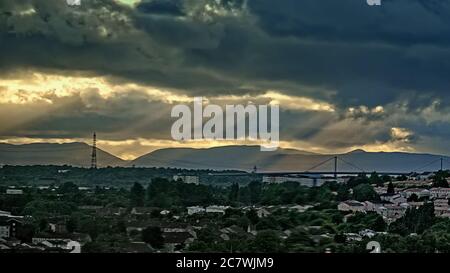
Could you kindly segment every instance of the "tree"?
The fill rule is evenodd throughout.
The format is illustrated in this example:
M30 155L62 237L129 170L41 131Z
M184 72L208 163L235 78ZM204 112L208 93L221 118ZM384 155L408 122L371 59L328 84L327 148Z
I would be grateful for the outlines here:
M392 195L396 194L395 193L395 188L392 182L389 182L387 189L387 194Z
M434 208L434 204L430 202L425 204L419 208L408 208L404 216L393 223L389 227L390 232L399 234L404 236L413 233L421 234L427 229L433 225L435 221Z
M163 238L161 229L158 227L150 226L152 227L148 227L142 231L142 240L147 243L151 245L153 247L159 249L163 247L164 245L164 238Z
M370 179L364 174L360 174L356 177L351 177L347 183L347 185L349 188L353 188L361 184L370 184Z
M248 218L253 225L257 224L259 222L259 218L257 212L253 208L246 212L247 219Z
M396 180L399 181L405 181L409 178L407 176L403 174L404 175L397 176Z
M271 230L265 230L258 232L258 233L255 238L253 244L253 251L257 252L258 253L272 253L279 252L281 249L281 240L277 233L275 231Z
M261 182L257 181L253 181L249 183L247 187L250 193L250 202L253 204L255 204L259 202L261 197L262 187L262 186Z
M363 202L364 201L377 201L379 200L379 196L378 195L375 191L371 185L365 184L360 184L353 189L353 196L355 200Z
M419 198L417 194L413 193L407 200L409 202L419 202Z
M387 175L384 175L380 178L382 179L384 183L389 182L393 181L392 180L391 176Z
M61 193L66 193L64 194L71 193L77 193L78 191L78 186L75 184L71 182L66 182L60 186L59 191Z
M29 224L26 224L19 226L17 229L16 237L22 241L27 242L31 242L33 237L35 233L35 229L33 225Z
M39 231L42 232L46 231L48 227L49 224L46 218L42 218L41 220L40 218L39 225Z
M230 202L234 202L238 200L239 196L239 184L237 183L233 183L230 188L229 196L229 200Z
M342 186L338 188L337 193L336 199L339 201L344 201L350 199L350 195L348 187Z
M297 245L310 246L314 246L314 241L311 235L303 228L295 228L285 242L286 246L290 249L292 249Z
M448 172L446 171L439 171L434 175L433 180L433 187L439 187L448 188L449 186L447 179L449 176Z
M371 184L382 185L384 184L384 182L379 176L376 172L373 172L370 177L369 179Z
M68 232L71 233L72 233L76 230L78 226L78 222L76 218L75 217L71 217L66 223L66 227Z
M143 187L140 183L135 182L130 191L130 203L131 207L140 207L144 206L145 195L145 191Z
M387 226L387 225L384 221L382 216L374 212L363 213L359 212L352 216L347 219L347 223L350 225L346 228L351 232L357 232L361 230L366 228L381 232L386 230Z
M386 231L387 227L387 225L382 216L376 214L375 219L372 224L371 227L374 231L382 232Z

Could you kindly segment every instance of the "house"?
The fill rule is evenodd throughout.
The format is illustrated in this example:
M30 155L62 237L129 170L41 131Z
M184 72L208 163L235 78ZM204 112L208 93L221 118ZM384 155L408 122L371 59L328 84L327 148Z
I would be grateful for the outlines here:
M444 216L448 214L450 214L450 210L449 201L448 199L437 199L432 203L434 203L434 207L435 215L438 216Z
M365 207L365 211L368 212L379 212L381 207L383 207L383 204L379 203L374 203L369 201L365 201L364 203Z
M10 227L8 223L4 222L1 222L0 220L0 238L9 238L10 236Z
M125 214L126 210L126 208L118 207L119 208L109 207L103 207L97 210L96 209L96 214L100 216L106 217L109 216L119 216Z
M198 206L190 206L192 207L187 207L188 213L188 215L191 215L200 213L205 212L205 208Z
M153 212L155 211L159 211L159 209L158 208L150 207L133 207L131 211L131 214L134 215L149 215Z
M16 217L12 216L0 216L0 238L15 238L17 233L17 231L22 224L22 220Z
M160 215L169 215L170 213L170 211L168 210L162 210L160 213Z
M365 212L365 205L364 203L352 200L347 200L349 201L345 201L338 204L338 210L340 211L344 211L361 212Z
M32 243L36 244L45 241L51 242L52 241L71 241L79 241L82 245L84 244L92 241L90 236L88 234L80 233L64 233L66 234L50 233L43 232L35 235L32 239Z
M206 207L206 213L216 213L225 214L226 209L230 208L228 207L230 206L219 206L214 205Z
M395 220L400 218L405 214L408 207L408 205L404 204L400 205L392 204L385 204L384 206L379 209L379 214L388 219L388 222L395 221Z
M127 226L126 230L129 233L133 231L137 231L139 232L143 230L148 227L158 227L160 228L162 232L184 232L189 231L192 229L187 223L181 222L175 222L165 219L166 220L156 219L148 219L144 221L132 221L126 224Z
M355 242L353 241L359 242L363 240L363 236L359 235L361 234L353 233L344 233L344 235L347 243L348 242Z
M375 192L379 195L387 194L387 187L374 187Z
M56 233L66 233L67 231L67 227L65 222L63 221L58 221L60 222L49 223L49 228L51 232Z
M258 208L257 207L256 212L259 218L261 218L269 216L271 213L267 210L264 208Z
M21 195L23 194L23 190L19 189L7 189L6 192L6 194L11 195Z
M377 232L374 231L369 229L363 229L365 230L361 230L359 233L359 235L363 236L361 237L366 237L371 238L377 235Z
M446 199L450 199L450 188L431 188L430 190L430 194L432 198L437 199L445 198Z
M418 208L424 205L424 202L409 202L407 203L409 207L414 208Z
M199 185L199 177L197 176L183 175L177 174L179 175L174 175L173 178L174 181L181 181L188 184L192 184Z
M407 202L407 198L399 194L392 195L388 194L383 194L379 196L382 201L389 202L395 204L399 204Z
M81 210L90 210L95 211L99 210L103 208L103 206L102 206L87 205L83 206L79 206L77 207Z
M311 175L307 177L282 176L270 176L266 175L268 176L263 176L262 182L264 183L275 184L279 184L287 182L296 182L303 186L310 187L315 187L320 186L326 182L326 179L323 179L319 176L313 176Z
M0 216L7 216L7 217L11 216L11 212L5 211L0 210Z
M291 210L292 210L296 211L300 213L302 213L311 208L313 208L313 206L311 205L305 205L303 206L299 205L295 205L288 208Z
M49 239L38 241L40 242L33 243L38 246L42 246L47 250L53 252L57 251L55 252L77 253L81 253L81 245L79 242L68 239L53 239L49 238Z
M423 198L430 197L430 191L426 189L420 188L411 188L403 190L401 194L406 198L410 198L414 193L418 198Z
M180 251L187 247L193 242L194 242L195 238L190 232L165 232L163 233L164 243L167 252L175 252Z
M61 250L65 252L80 253L83 245L87 243L92 241L90 236L88 234L80 233L63 234L51 233L39 233L32 237L32 244L37 245L43 246L47 248Z

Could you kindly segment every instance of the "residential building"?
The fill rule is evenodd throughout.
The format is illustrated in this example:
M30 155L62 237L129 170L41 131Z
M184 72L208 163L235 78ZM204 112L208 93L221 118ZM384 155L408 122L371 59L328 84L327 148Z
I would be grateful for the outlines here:
M198 206L190 206L192 207L187 207L188 213L188 215L191 215L199 213L205 212L205 208Z
M320 186L326 182L326 179L324 179L319 176L304 177L282 176L263 176L262 182L264 183L277 184L288 182L296 182L303 186L310 187L315 187Z
M198 176L182 175L177 175L173 176L173 178L174 181L178 181L180 180L185 183L190 184L200 185L199 184L199 178Z
M6 192L6 194L13 195L21 195L23 194L23 190L19 189L7 189Z
M406 198L408 198L412 196L414 194L418 196L418 198L421 198L430 197L430 191L426 189L420 188L411 188L403 190L401 194Z
M349 201L345 201L338 204L338 210L341 211L364 212L366 211L366 207L364 203L352 200L347 200Z
M256 208L256 212L259 218L261 218L269 216L271 213L267 210L264 208Z
M214 205L206 207L206 213L216 213L225 214L226 209L230 208L228 207L230 206L217 206Z
M382 201L389 202L395 204L399 204L407 202L407 198L399 194L392 195L388 194L383 194L379 196Z
M1 211L0 209L0 216L7 216L7 217L11 216L11 212L5 211Z
M406 204L399 205L393 204L385 204L384 206L379 209L379 214L386 218L387 218L388 222L392 222L399 218L400 218L405 214L408 207L408 205Z
M430 194L432 198L436 199L447 198L445 199L450 199L450 188L431 188L430 190Z
M444 216L445 217L450 214L450 210L449 201L448 199L437 199L433 201L434 205L434 211L436 216L440 216L440 217Z
M16 217L12 216L0 216L0 238L7 238L16 237L18 229L22 224L22 221Z
M58 221L60 222L50 223L49 224L49 228L51 232L56 233L66 233L67 231L67 227L65 222L63 221Z
M0 222L0 238L9 238L10 236L10 227L8 223L4 222Z

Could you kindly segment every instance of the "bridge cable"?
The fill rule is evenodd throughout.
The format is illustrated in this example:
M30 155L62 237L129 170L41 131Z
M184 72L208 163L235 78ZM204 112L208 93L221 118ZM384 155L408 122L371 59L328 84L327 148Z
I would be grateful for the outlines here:
M310 168L303 172L308 172L328 162L332 160L334 160L335 157L331 157L333 158L330 158L324 161L319 163L320 164L314 165L314 166Z
M363 172L363 173L367 173L366 172L363 168L361 168L354 164L345 160L340 157L337 157L338 159L347 164Z
M434 160L431 162L419 168L414 169L411 173L415 173L420 170L425 168L435 163L440 161L442 159L440 158L436 160Z

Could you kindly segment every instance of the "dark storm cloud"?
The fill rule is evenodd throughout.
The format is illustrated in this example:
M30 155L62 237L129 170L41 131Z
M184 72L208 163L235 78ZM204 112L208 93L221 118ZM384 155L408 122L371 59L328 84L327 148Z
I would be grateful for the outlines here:
M440 0L384 0L380 7L369 7L365 1L353 0L321 0L319 4L316 0L285 0L275 6L271 0L248 1L250 10L258 16L260 24L265 31L277 36L293 36L301 38L308 38L333 41L358 42L378 42L405 45L429 43L449 44L450 37L441 34L450 32L450 19L448 15L450 11L450 2Z
M181 16L185 15L182 9L182 2L179 0L154 0L152 1L144 1L138 4L136 8L139 12L153 14L168 15L177 16Z
M382 7L369 7L364 1L346 0L340 1L324 0L320 2L309 0L257 1L166 1L162 0L144 1L132 9L107 0L85 1L80 9L68 7L62 0L3 1L0 27L8 30L2 32L0 50L11 55L0 61L3 70L17 66L28 66L92 71L94 73L114 75L159 86L182 88L195 94L258 92L271 85L291 94L299 94L300 85L315 86L337 91L335 99L341 104L384 104L411 90L427 91L431 96L446 96L446 88L449 84L450 52L448 45L450 30L450 5L445 1L383 1ZM32 7L36 10L35 14L24 16L18 13ZM329 95L317 91L313 96L324 98Z
M4 137L20 136L34 138L80 138L89 137L91 131L99 131L108 136L110 140L121 139L119 140L137 138L135 137L169 139L171 122L170 114L171 106L160 101L149 101L148 96L140 91L131 91L122 96L115 95L110 98L104 98L99 95L98 90L86 90L86 92L73 94L65 97L49 97L53 103L38 102L30 104L0 104L0 120L3 125L0 129L0 135ZM9 120L9 116L15 116L15 121ZM147 109L152 109L154 113L150 115Z
M15 71L28 68L89 75L105 75L118 84L129 81L181 90L189 95L260 94L271 89L290 95L315 98L336 104L336 113L300 112L282 111L282 137L287 140L300 139L333 148L377 141L386 142L393 138L391 128L395 127L409 129L414 136L408 139L409 143L418 143L423 147L432 147L421 140L450 136L450 111L446 102L450 97L450 1L427 0L382 0L382 7L369 7L364 0L221 0L146 0L132 7L109 0L82 1L82 7L68 7L63 0L0 0L0 74L4 77ZM168 113L168 106L139 101L139 96L133 94L128 98L116 98L103 108L108 111L93 112L85 107L75 98L69 102L61 102L65 110L55 110L59 115L41 117L35 123L27 125L27 131L7 131L30 135L42 128L52 131L61 130L77 136L97 125L108 132L120 131L120 138L137 136L166 138L169 121L146 122L148 118L135 109L155 109L160 113ZM347 108L365 105L370 110L379 105L385 106L384 112L357 111L349 116ZM131 129L126 126L137 120L143 122ZM71 130L63 124L75 124Z

